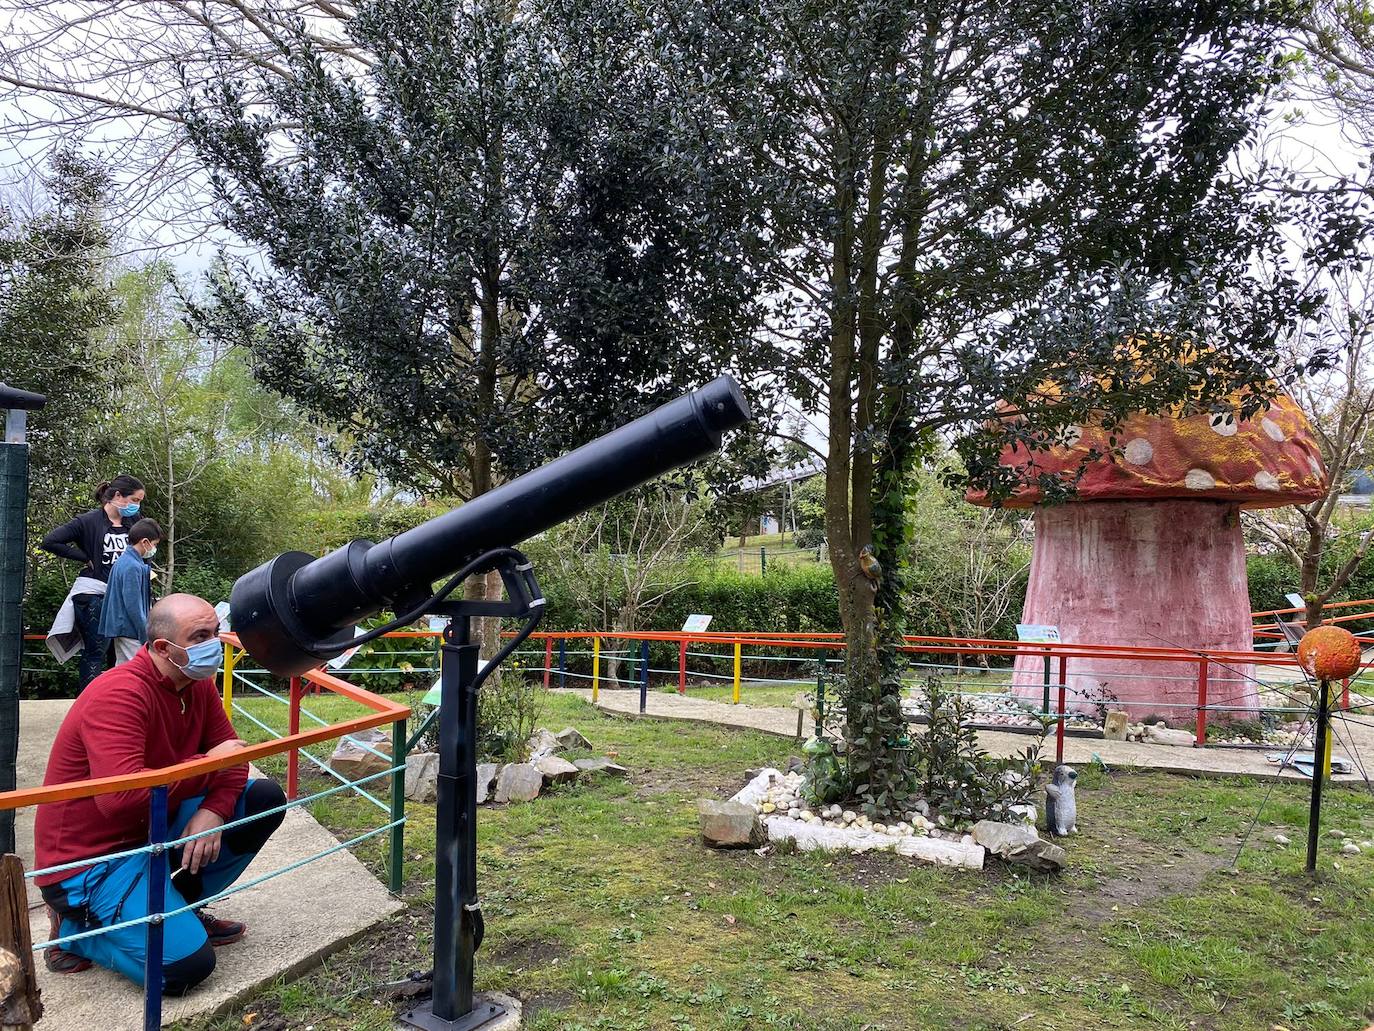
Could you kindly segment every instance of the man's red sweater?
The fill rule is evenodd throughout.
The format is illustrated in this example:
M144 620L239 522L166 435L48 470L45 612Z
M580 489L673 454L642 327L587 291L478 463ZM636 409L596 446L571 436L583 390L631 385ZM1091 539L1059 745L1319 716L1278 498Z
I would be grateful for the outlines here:
M95 778L130 775L199 758L216 745L236 738L212 678L194 682L179 691L159 672L144 647L130 661L98 676L79 696L65 718L51 750L44 786ZM44 868L129 849L148 842L150 789L142 788L38 806L35 830L36 863ZM205 794L202 807L229 821L248 778L246 764L169 785L169 812L186 799ZM35 878L39 886L56 883L80 872L75 869Z

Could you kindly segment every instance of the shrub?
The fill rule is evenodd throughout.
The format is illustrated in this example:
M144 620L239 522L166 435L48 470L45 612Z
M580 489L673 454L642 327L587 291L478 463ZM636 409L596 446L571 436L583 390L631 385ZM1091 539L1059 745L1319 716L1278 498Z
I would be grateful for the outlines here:
M911 742L913 765L920 773L924 797L933 810L955 826L986 819L1007 821L1012 806L1027 802L1033 790L1038 769L1039 742L1017 755L1002 759L990 756L977 744L977 733L972 726L972 712L960 695L944 691L938 678L928 679L929 721L925 734L916 736Z

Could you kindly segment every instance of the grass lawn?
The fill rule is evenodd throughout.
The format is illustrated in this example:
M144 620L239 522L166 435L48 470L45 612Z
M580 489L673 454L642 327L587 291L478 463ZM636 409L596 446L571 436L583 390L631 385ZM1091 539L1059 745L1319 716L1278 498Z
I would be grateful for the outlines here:
M1235 875L1224 869L1269 786L1238 782L1082 771L1079 793L1080 835L1067 844L1071 866L1061 876L1015 874L995 864L979 875L918 866L894 857L706 851L697 841L695 799L733 792L747 768L784 761L793 747L784 739L699 725L613 718L570 696L547 699L542 723L554 731L570 723L633 770L628 781L605 780L557 790L530 804L481 810L479 868L488 935L477 961L478 988L513 992L525 1002L526 1027L539 1031L670 1029L1062 1029L1129 1028L1350 1031L1374 1014L1374 852L1346 857L1324 836L1320 875L1312 881L1301 870L1306 797L1302 786L1276 785ZM431 967L433 807L413 804L407 834L407 910L300 980L280 984L219 1021L179 1025L193 1029L387 1029L407 1003L371 987ZM1324 826L1374 838L1374 799L1338 788L1328 794ZM376 824L381 814L358 800L331 800L316 807L316 816L342 836ZM359 856L382 876L384 846L370 840ZM314 706L330 718L343 711L327 700ZM1281 849L1271 839L1280 830L1295 842Z

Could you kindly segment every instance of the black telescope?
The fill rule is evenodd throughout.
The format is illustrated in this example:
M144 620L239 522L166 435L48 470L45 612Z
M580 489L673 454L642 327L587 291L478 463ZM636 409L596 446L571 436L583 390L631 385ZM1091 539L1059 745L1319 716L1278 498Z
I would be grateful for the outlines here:
M378 543L358 539L318 559L304 552L285 552L237 580L231 595L231 626L248 652L267 669L280 676L299 675L351 647L356 623L383 610L406 611L431 596L430 584L491 549L513 545L660 475L719 450L722 434L745 423L750 410L734 379L725 375L590 443L422 525Z

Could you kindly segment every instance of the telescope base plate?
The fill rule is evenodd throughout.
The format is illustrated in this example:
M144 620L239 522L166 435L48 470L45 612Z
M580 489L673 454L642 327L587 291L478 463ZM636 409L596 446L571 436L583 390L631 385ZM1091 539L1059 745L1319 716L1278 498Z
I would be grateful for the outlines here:
M431 1002L427 1002L403 1014L400 1018L401 1023L425 1031L477 1031L486 1027L494 1031L500 1028L519 1026L519 1017L509 1024L504 1020L508 1015L506 1006L485 1000L475 1000L473 1009L468 1013L454 1020L449 1020L433 1015Z

